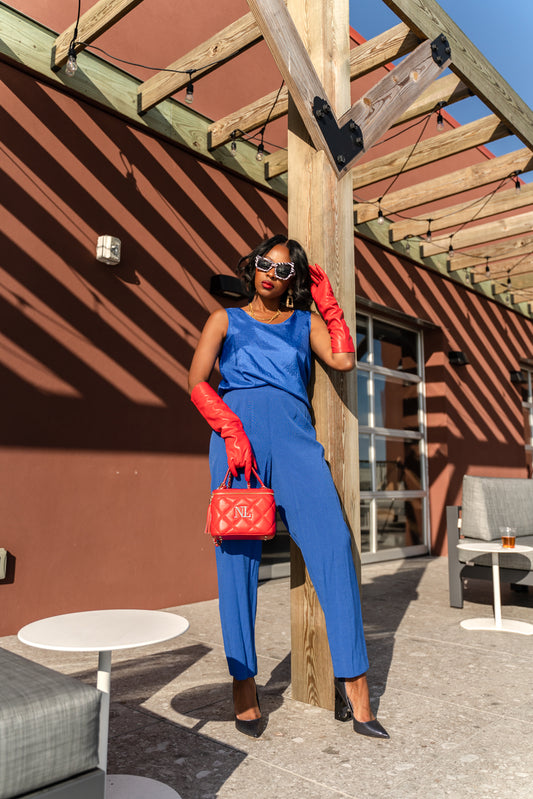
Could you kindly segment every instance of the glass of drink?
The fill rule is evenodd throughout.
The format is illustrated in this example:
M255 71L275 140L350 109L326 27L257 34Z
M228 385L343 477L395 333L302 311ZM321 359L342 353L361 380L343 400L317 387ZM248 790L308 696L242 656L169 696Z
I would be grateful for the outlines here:
M499 528L501 539L502 547L510 549L515 547L515 541L516 529L512 527L508 526L503 526Z

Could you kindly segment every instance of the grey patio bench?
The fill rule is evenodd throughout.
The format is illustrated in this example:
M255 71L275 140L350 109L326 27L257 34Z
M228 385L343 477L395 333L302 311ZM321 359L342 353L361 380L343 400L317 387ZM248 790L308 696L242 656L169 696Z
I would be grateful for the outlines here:
M533 546L533 479L480 477L467 475L463 479L462 506L447 506L446 512L448 547L449 588L450 606L463 608L463 579L470 578L492 581L491 554L476 555L456 548L461 536L466 541L498 541L500 537L500 526L507 525L516 528L516 543ZM506 554L504 563L500 565L500 582L521 586L533 586L533 552Z
M98 766L98 746L100 703L100 692L95 688L45 667L0 647L0 799L105 799L105 774Z

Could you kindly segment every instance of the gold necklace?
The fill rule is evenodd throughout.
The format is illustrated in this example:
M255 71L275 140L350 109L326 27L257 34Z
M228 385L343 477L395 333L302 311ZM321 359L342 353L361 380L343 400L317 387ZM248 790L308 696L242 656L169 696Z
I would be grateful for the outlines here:
M260 321L266 324L272 323L281 313L281 309L278 308L278 309L269 320L259 320L256 316L253 310L252 304L250 302L248 308L250 313L250 314L256 321Z

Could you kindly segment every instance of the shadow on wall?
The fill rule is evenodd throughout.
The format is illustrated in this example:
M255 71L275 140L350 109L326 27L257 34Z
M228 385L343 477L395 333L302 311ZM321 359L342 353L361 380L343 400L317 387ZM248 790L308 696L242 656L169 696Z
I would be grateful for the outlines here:
M94 108L64 96L5 65L3 72L7 100L0 110L0 162L4 172L1 221L0 308L7 343L0 367L3 401L11 422L3 434L4 446L156 452L205 453L208 434L197 436L200 425L186 394L187 371L201 327L217 304L207 291L211 274L235 268L243 246L251 249L264 233L285 228L285 214L280 202L264 196L246 181L232 178ZM97 235L110 233L122 239L123 263L116 270L94 260Z

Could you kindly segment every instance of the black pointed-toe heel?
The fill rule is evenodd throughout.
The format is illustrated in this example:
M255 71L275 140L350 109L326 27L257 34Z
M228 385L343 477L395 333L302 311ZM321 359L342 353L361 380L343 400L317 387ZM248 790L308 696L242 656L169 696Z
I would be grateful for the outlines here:
M347 695L345 683L344 679L335 678L335 719L343 722L353 719L353 728L356 733L370 737L385 739L390 739L390 736L377 719L366 722L359 722L355 717L353 713L353 708Z
M261 717L253 719L248 720L240 719L235 715L235 726L238 731L247 736L257 738L261 735L263 718ZM258 699L257 690L256 691L256 699L257 705L260 711L260 704Z

